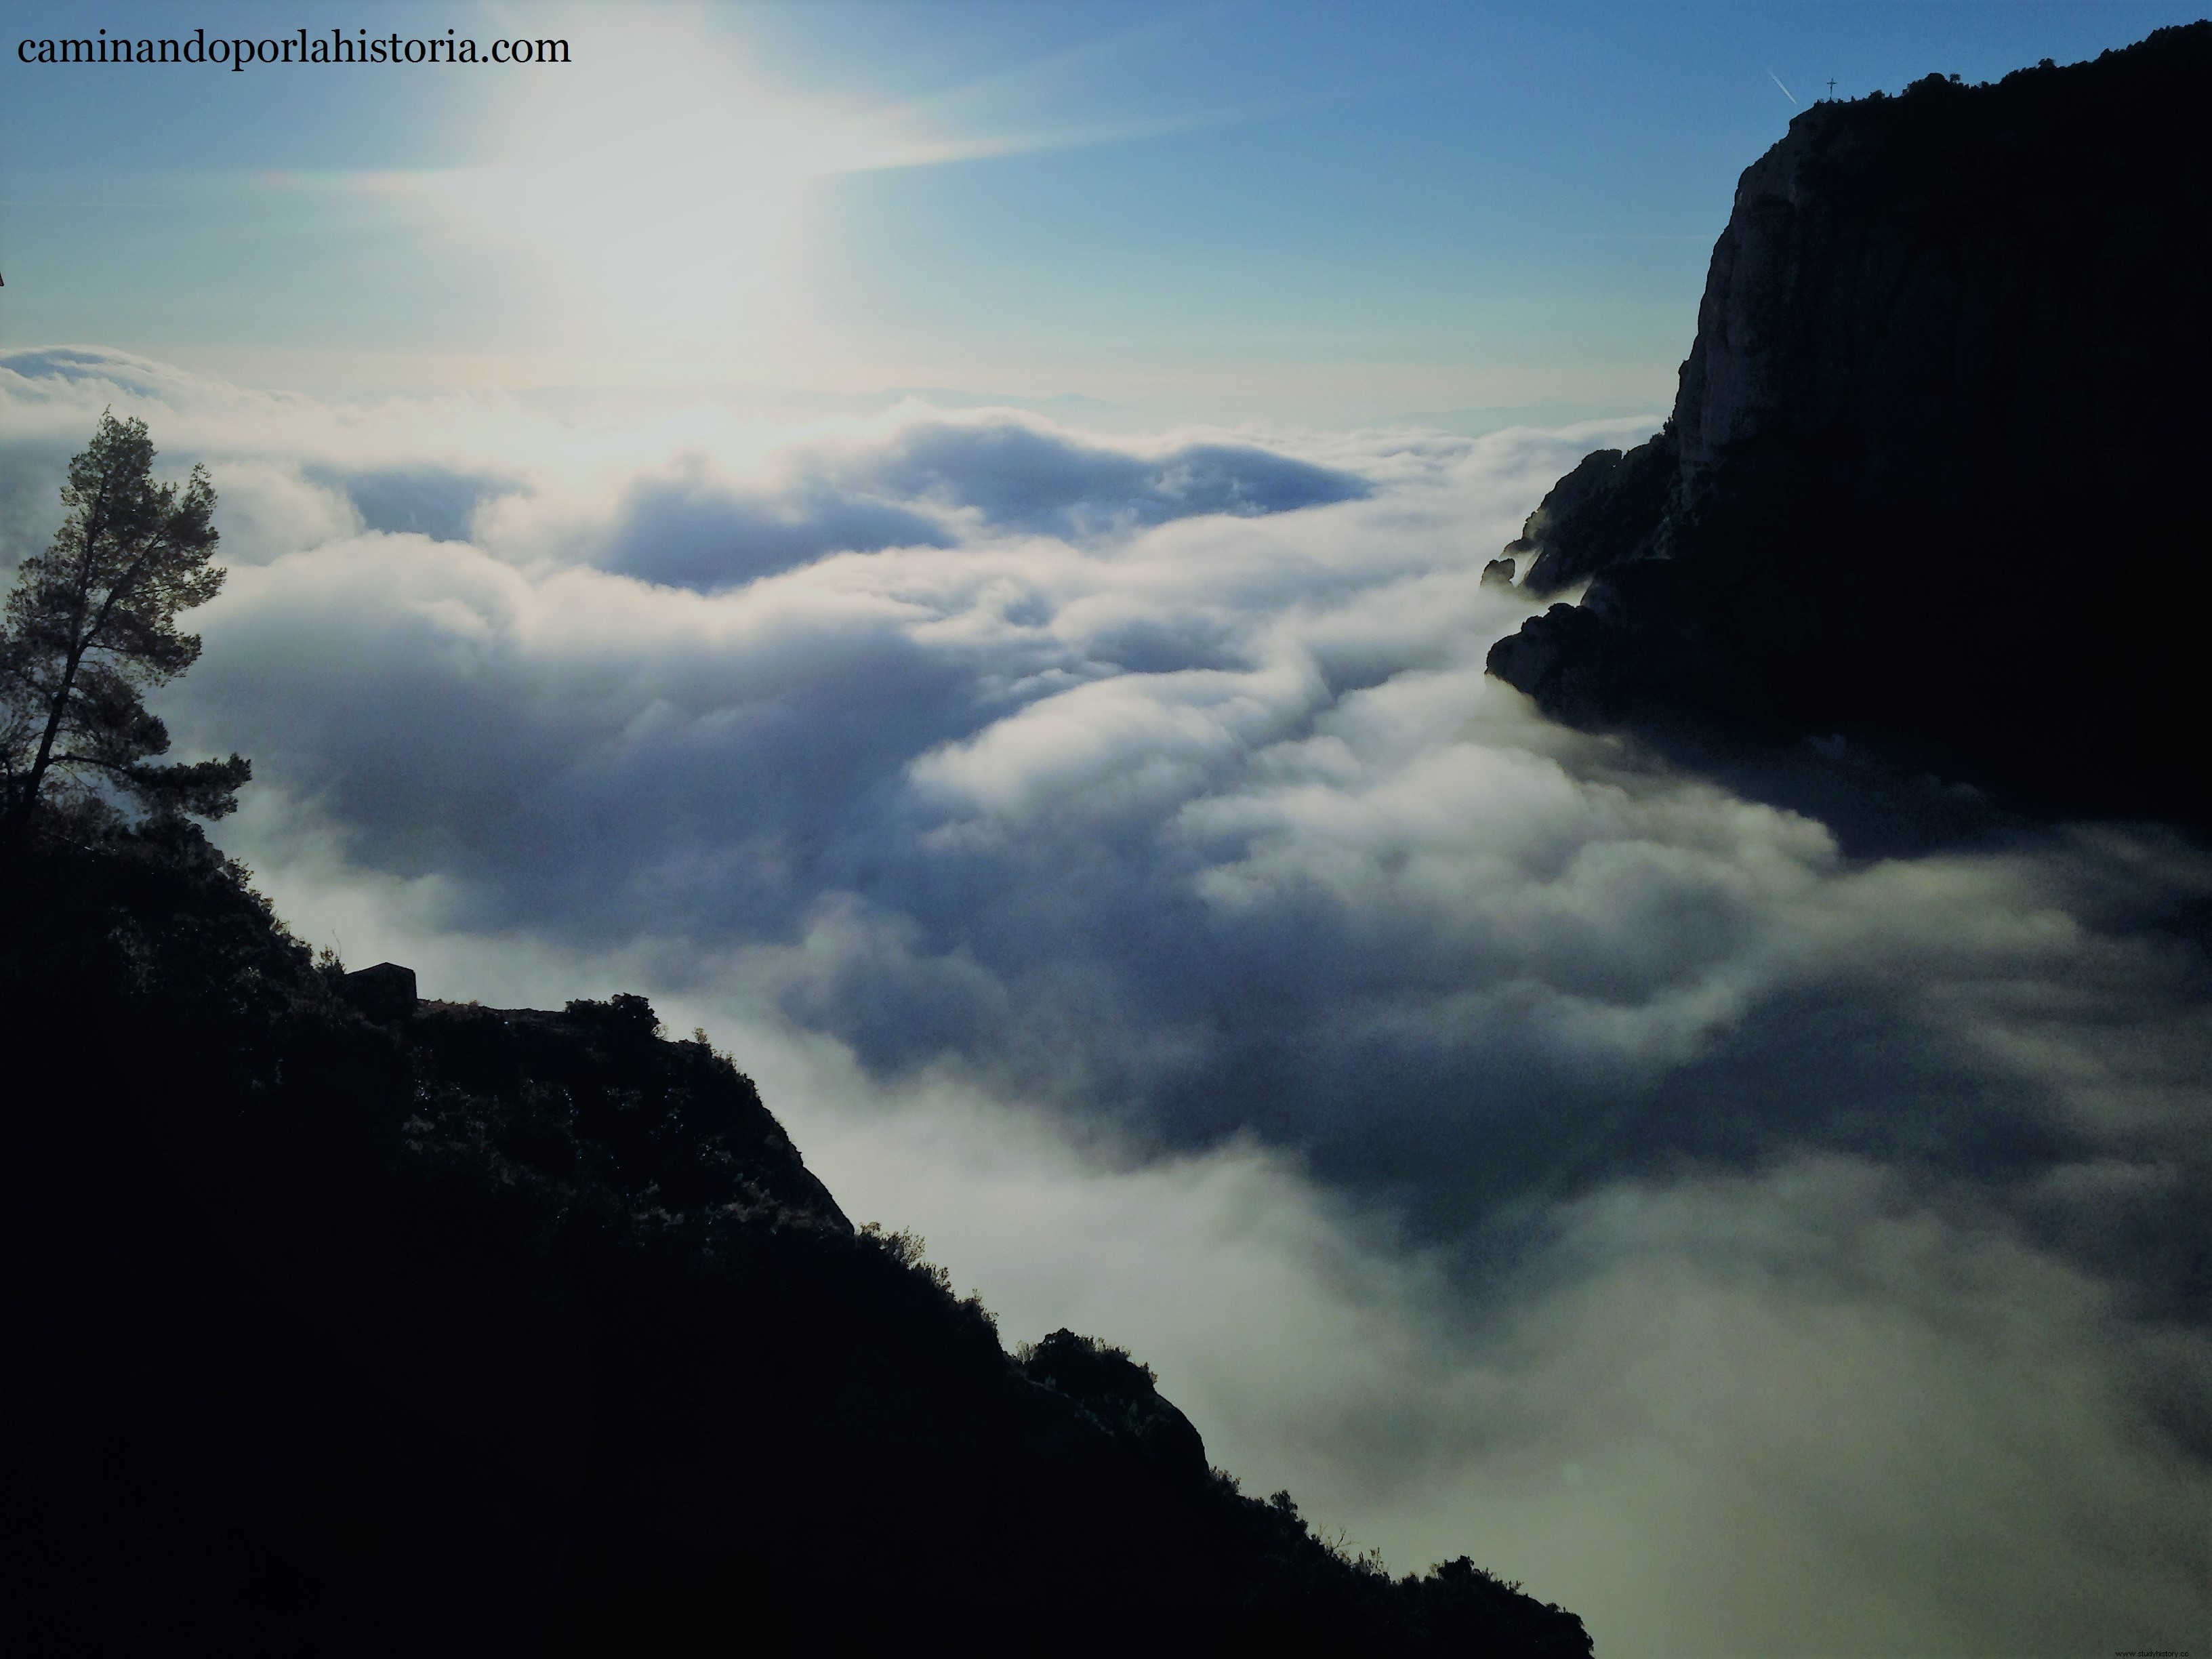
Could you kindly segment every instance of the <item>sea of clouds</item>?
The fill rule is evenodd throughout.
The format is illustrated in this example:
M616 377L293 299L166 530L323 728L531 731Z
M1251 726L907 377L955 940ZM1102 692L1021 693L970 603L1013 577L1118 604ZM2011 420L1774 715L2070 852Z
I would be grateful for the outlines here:
M1018 1338L1066 1322L1130 1346L1204 1431L1215 1461L1405 1570L1462 1552L1585 1615L1603 1654L2056 1653L2201 1644L2212 1498L2208 1158L2212 857L2152 826L2054 825L1902 858L1848 857L1825 826L1545 721L1481 664L1533 607L1479 574L1547 487L1590 447L1638 441L1651 422L1508 432L1199 430L1109 440L1015 410L925 405L793 426L701 398L593 417L590 398L477 395L338 403L243 389L107 350L0 356L0 525L10 560L52 532L62 469L105 406L146 419L167 469L204 460L219 489L228 586L199 617L205 658L161 698L184 757L240 749L256 763L246 811L218 829L308 940L416 966L426 994L513 1005L634 988L732 1051L852 1213L915 1229Z

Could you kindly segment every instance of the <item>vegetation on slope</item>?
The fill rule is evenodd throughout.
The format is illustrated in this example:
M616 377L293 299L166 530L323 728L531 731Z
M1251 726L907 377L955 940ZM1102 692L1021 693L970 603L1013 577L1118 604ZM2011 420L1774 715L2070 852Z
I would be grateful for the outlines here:
M1127 1355L1063 1330L1010 1357L983 1307L957 1297L911 1239L849 1225L739 1073L702 1042L666 1042L641 998L573 1003L561 1014L428 1003L380 1023L353 1006L337 963L314 964L231 864L181 818L90 823L52 816L15 848L0 907L0 1000L16 1084L0 1117L5 1313L15 1337L0 1419L0 1638L15 1650L664 1653L910 1650L1586 1654L1580 1623L1461 1562L1401 1581L1318 1541L1285 1493L1261 1503L1209 1468L1197 1432Z

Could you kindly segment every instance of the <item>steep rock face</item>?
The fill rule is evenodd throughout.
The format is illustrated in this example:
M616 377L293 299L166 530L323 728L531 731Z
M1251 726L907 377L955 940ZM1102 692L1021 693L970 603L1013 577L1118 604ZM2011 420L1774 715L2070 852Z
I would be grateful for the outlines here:
M1601 450L1588 455L1550 491L1523 527L1523 534L1504 550L1510 556L1535 555L1523 584L1533 592L1551 594L1589 580L1599 572L1655 554L1679 466L1679 449L1671 428L1631 451Z
M1711 264L1696 338L1667 429L1638 451L1594 454L1553 489L1511 551L1536 555L1523 585L1541 594L1589 583L1578 607L1559 606L1493 649L1492 671L1578 724L1845 738L2033 807L2212 821L2205 785L2172 746L2208 710L2197 657L2212 516L2203 481L2212 426L2212 145L2197 110L2212 76L2212 24L2194 24L2068 69L2043 65L1972 88L1932 76L1897 97L1814 106L1743 177Z

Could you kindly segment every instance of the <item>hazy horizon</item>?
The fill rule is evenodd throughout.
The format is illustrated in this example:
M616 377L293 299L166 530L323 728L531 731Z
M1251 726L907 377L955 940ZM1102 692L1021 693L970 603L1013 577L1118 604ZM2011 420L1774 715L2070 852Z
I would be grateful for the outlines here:
M1352 425L1410 412L1565 404L1612 415L1666 408L1736 175L1815 97L1891 91L1932 70L1988 79L2046 57L2072 62L2194 15L2166 3L1533 7L1492 5L852 3L677 8L373 3L312 18L268 4L214 3L194 14L128 0L28 11L17 39L361 33L567 40L567 65L38 65L0 52L6 179L0 251L8 344L96 343L248 384L348 396L476 387L741 388L847 396L924 386L1035 399L1077 395L1131 406L1149 421Z

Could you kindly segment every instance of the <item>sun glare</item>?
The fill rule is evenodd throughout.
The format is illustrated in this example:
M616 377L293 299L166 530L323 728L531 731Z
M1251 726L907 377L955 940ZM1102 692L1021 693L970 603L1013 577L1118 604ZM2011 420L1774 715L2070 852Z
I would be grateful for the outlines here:
M677 320L758 293L771 279L788 238L793 194L806 179L871 164L866 144L857 130L762 94L703 42L689 39L644 46L515 114L507 160L442 175L440 188L477 228L492 228L554 253L629 310Z

